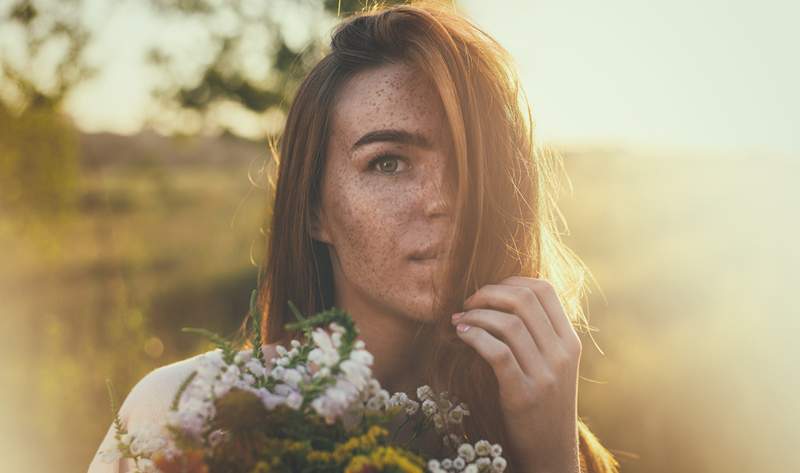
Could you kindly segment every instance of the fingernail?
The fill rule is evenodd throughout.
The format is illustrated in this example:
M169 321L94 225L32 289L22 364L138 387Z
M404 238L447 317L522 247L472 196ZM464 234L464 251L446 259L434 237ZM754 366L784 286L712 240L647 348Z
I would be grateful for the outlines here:
M456 321L463 317L464 312L459 312L454 314L453 314L451 318L452 321Z
M457 328L458 331L463 333L464 332L468 331L471 327L470 325L462 324L458 324L456 328Z

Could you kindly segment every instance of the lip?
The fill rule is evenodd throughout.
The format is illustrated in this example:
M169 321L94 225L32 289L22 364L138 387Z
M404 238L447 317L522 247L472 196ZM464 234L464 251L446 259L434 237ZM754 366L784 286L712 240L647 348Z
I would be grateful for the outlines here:
M409 255L409 259L416 261L420 261L433 260L437 259L441 253L441 245L433 245L416 251Z

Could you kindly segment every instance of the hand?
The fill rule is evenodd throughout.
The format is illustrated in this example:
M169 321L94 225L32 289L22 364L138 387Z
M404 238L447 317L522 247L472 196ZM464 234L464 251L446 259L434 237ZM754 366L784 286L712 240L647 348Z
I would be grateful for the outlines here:
M503 420L510 439L512 456L527 472L546 473L578 473L580 469L578 447L577 406L577 383L579 363L582 347L580 340L565 313L554 289L547 281L530 277L512 276L500 282L483 286L465 301L463 315L459 318L454 314L452 323L469 327L466 331L457 330L458 336L477 351L491 366L498 381Z

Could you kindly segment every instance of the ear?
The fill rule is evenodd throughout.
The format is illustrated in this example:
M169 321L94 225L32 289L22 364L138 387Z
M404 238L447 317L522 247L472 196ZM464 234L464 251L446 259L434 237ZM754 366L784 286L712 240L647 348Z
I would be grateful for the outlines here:
M331 242L326 220L324 212L317 206L311 211L311 232L312 238L321 242L330 244Z

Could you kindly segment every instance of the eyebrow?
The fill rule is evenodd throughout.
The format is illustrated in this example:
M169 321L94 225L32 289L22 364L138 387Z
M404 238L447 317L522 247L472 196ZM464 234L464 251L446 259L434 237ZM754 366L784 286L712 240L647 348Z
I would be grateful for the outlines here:
M365 134L354 143L351 148L351 152L357 148L370 143L379 142L392 142L404 144L408 144L427 149L432 149L433 146L430 140L422 134L396 129L380 129L371 131Z

